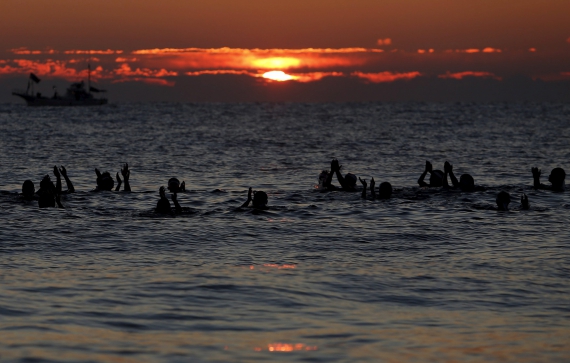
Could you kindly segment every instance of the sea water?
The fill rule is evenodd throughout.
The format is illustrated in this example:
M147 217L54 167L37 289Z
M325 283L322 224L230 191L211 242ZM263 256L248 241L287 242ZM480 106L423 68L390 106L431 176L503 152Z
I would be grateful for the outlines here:
M5 362L228 362L279 361L334 362L560 362L570 360L570 194L533 189L531 167L540 167L545 185L551 169L560 166L570 173L570 104L505 103L483 104L378 103L338 104L165 104L122 104L88 108L29 108L20 104L0 104L0 361ZM362 199L360 193L324 192L315 187L320 171L328 169L333 158L339 159L343 173L351 172L370 182L390 182L396 191L387 201ZM65 209L39 209L36 202L26 202L17 195L24 180L31 179L37 187L44 174L52 176L53 165L65 165L77 192L61 197ZM448 160L457 176L468 172L484 190L472 193L419 188L417 182L427 159L439 170ZM171 217L154 214L159 189L173 176L185 181L187 190L177 196L185 212ZM132 192L95 192L95 167L114 176L125 162L130 166ZM270 209L265 211L238 208L247 198L247 188L268 192ZM512 194L511 211L502 212L495 209L495 197L501 189ZM523 192L529 196L531 210L517 208Z

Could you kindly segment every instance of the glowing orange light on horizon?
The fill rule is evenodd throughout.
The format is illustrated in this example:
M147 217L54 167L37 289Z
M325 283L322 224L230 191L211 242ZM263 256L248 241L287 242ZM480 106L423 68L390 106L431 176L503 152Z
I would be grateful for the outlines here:
M281 71L270 71L263 74L262 77L268 79L281 82L286 81L297 79L293 76L285 73Z
M302 61L300 59L291 57L274 57L270 58L257 59L251 62L256 68L275 69L285 69L293 67L298 67Z

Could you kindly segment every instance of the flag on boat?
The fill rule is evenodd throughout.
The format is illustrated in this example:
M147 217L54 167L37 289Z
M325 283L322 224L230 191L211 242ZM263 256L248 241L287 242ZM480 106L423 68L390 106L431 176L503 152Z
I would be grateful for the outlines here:
M102 90L91 86L90 88L89 86L89 91L92 92L98 93L99 92L106 92L106 90Z
M36 83L39 83L40 81L40 80L34 73L30 73L30 79Z

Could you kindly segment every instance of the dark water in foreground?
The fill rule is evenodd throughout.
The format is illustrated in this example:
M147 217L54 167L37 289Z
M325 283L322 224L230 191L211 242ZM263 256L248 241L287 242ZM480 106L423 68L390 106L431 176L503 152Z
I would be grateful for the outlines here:
M83 109L33 109L18 105L0 105L0 361L5 362L175 362L284 361L333 362L561 362L570 360L570 192L533 191L530 166L542 167L544 184L552 167L560 166L570 172L570 105L562 104L407 104L234 104L180 104L122 105ZM379 182L388 181L402 190L389 202L361 200L359 193L321 193L313 188L318 175L337 156L345 171ZM40 209L15 197L25 179L38 181L56 165L65 165L78 193L62 197L66 210ZM488 190L471 194L417 190L416 183L427 158L440 170L448 159L458 175L467 171ZM180 203L192 211L173 218L153 215L159 189L172 175L186 180L187 192L179 195ZM115 173L125 161L130 164L133 193L95 192L95 167ZM234 210L246 199L248 186L268 192L271 210L258 213ZM513 211L499 212L492 208L498 190L511 192ZM528 194L532 208L524 212L516 208L522 191Z

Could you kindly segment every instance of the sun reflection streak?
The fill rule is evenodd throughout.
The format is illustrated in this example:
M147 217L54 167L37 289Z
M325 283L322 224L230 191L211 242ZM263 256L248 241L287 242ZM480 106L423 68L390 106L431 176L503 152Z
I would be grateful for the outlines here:
M309 346L302 343L290 344L286 343L282 343L276 342L278 343L269 343L266 350L270 352L282 352L305 351L317 351L319 346ZM261 347L255 347L254 350L259 352L265 350Z

